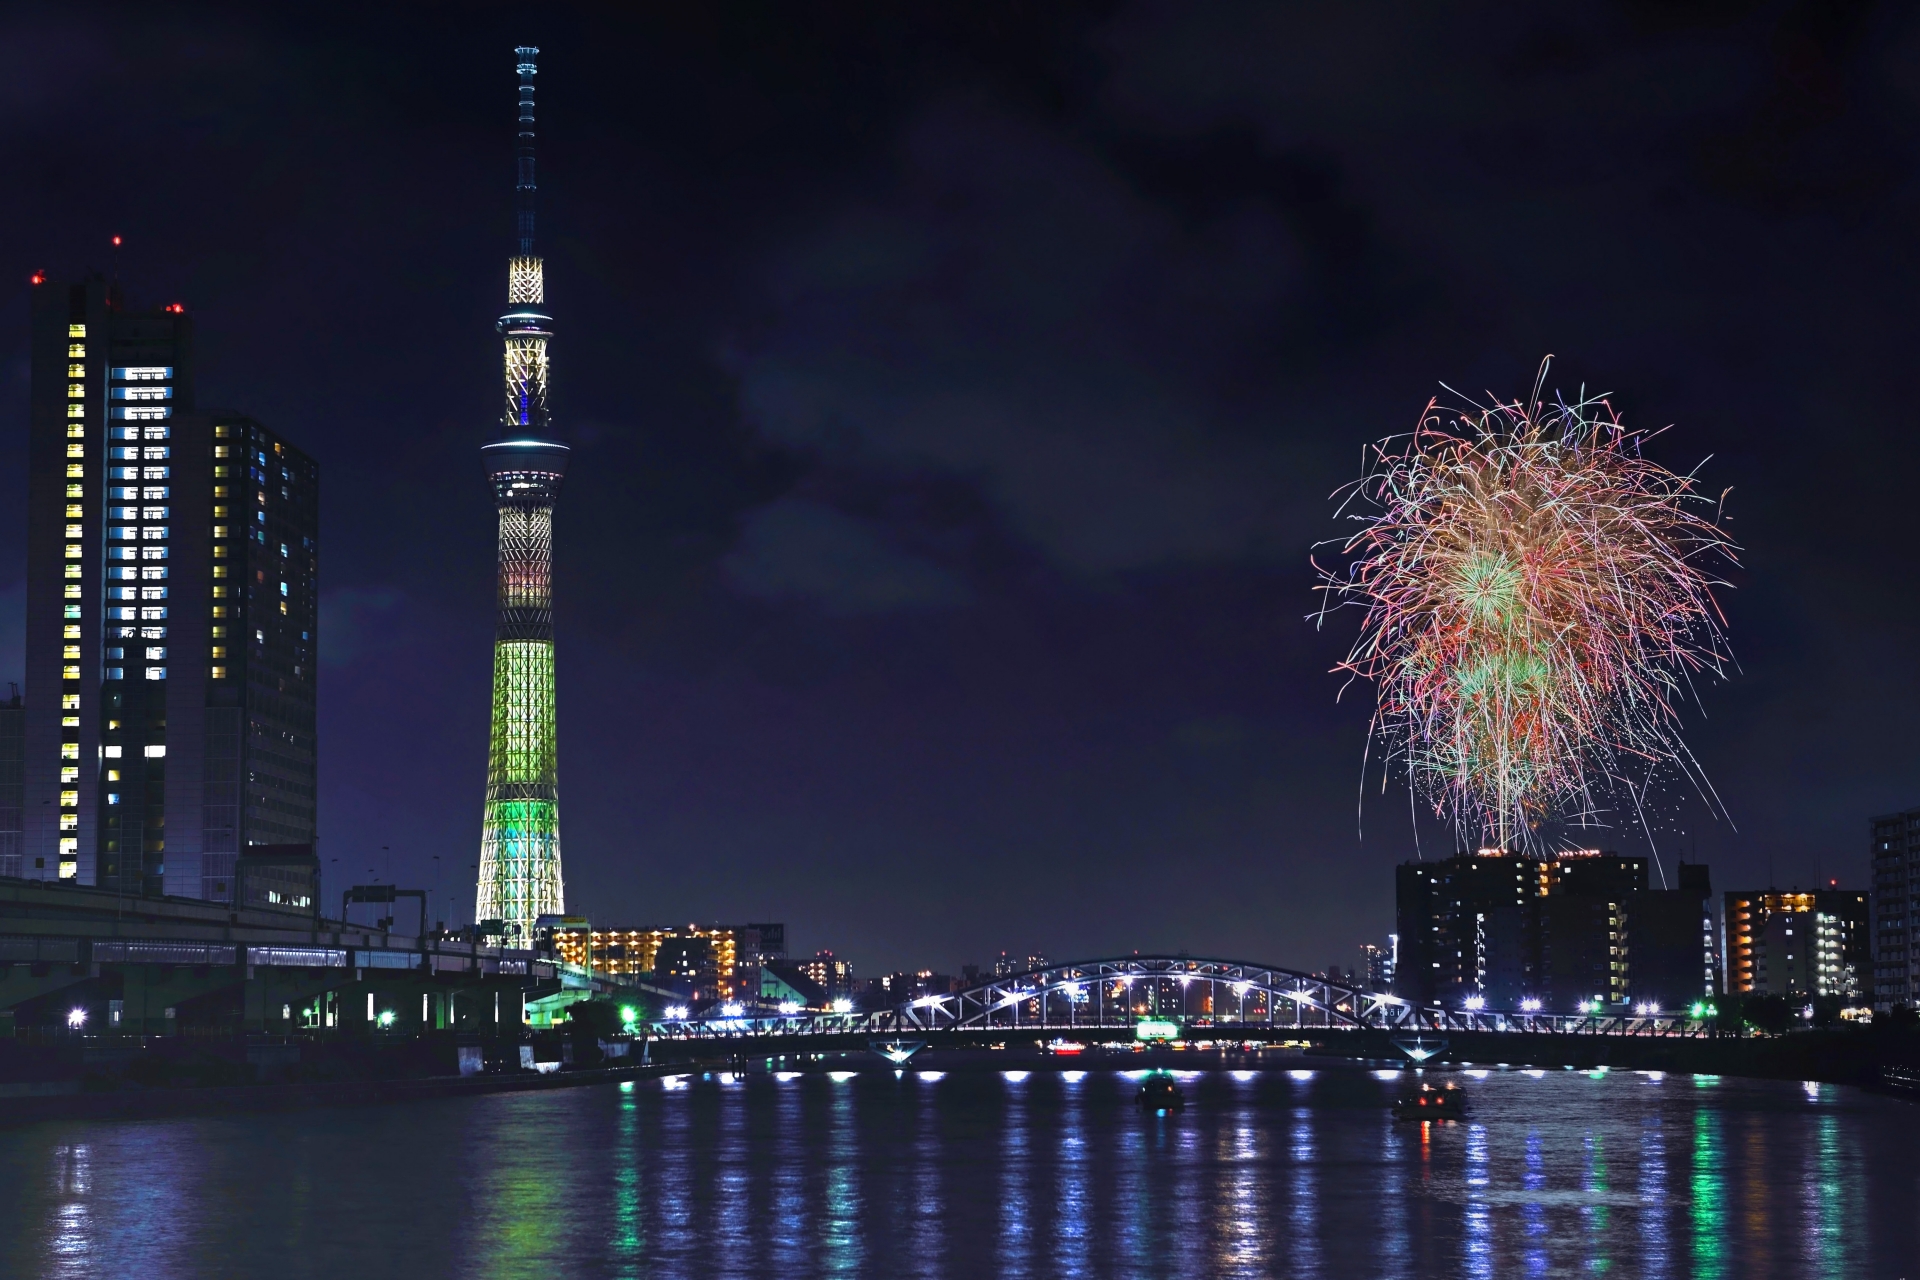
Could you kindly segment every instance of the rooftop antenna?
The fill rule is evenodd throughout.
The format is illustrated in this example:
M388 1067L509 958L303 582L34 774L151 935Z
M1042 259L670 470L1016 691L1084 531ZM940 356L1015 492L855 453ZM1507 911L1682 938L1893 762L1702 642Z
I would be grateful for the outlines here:
M537 73L538 47L518 46L515 50L519 77L516 197L516 218L519 256L530 257L534 254L536 178L535 174L534 77Z

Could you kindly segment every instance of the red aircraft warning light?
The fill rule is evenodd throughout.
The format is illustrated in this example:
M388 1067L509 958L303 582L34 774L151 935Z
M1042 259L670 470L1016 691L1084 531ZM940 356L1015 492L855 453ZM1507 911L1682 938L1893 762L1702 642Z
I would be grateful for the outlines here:
M30 283L37 286L45 282L45 273L36 270L30 277Z
M177 303L168 304L164 309L166 312L178 314L184 312L183 304Z
M122 237L118 235L114 235L111 239L111 243L115 246L120 246L122 243Z

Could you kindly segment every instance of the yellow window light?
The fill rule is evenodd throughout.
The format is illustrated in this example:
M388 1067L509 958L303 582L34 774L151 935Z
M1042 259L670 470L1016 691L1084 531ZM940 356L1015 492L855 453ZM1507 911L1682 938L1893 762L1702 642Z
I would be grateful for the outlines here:
M71 338L85 338L87 335L87 326L83 323L70 323L68 327L68 336Z

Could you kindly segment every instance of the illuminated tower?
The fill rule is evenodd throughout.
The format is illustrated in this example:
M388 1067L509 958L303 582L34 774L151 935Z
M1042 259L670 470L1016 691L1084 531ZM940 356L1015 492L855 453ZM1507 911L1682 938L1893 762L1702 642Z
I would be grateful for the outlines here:
M558 823L554 640L551 600L552 517L568 454L566 446L546 440L549 319L541 310L544 302L542 260L534 254L534 84L537 48L516 48L520 84L516 196L516 253L509 259L509 311L498 321L505 345L505 439L482 448L498 511L499 582L488 777L475 920L499 922L510 937L525 945L539 916L564 910Z

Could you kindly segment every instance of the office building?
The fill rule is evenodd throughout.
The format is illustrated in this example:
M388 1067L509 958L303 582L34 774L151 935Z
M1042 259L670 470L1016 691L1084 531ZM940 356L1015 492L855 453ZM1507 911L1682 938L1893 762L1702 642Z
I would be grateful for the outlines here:
M504 340L505 408L502 440L483 447L483 458L494 490L498 521L497 609L488 773L476 891L476 919L518 945L531 938L538 917L565 912L557 794L557 734L552 579L553 511L568 459L568 448L547 439L550 317L544 314L544 261L534 254L534 84L536 48L516 49L519 80L515 251L508 261L508 311L497 323Z
M1898 1007L1913 1008L1920 1004L1920 947L1913 946L1916 912L1920 910L1920 808L1873 818L1870 824L1871 837L1873 962L1871 979L1873 1008L1884 1013Z
M1831 888L1810 892L1769 890L1728 892L1724 898L1723 921L1727 992L1737 995L1827 996L1852 1003L1867 999L1872 958L1868 891Z
M249 845L314 842L318 512L316 464L278 434L242 415L200 411L195 402L191 321L179 304L144 311L128 306L118 287L97 276L66 286L36 276L32 304L22 876L95 885L133 895L169 894L231 901L237 855Z

